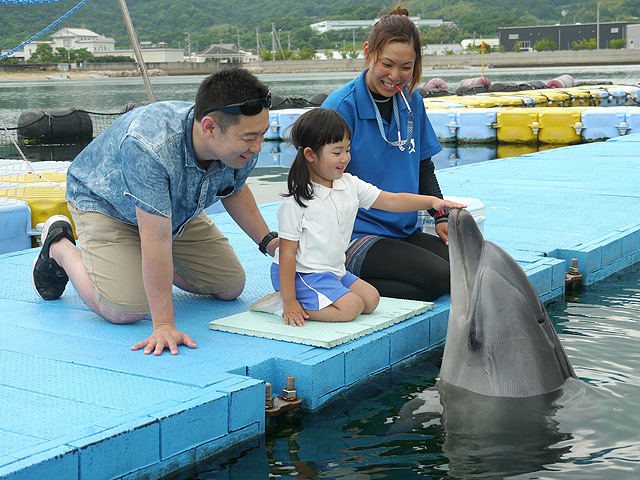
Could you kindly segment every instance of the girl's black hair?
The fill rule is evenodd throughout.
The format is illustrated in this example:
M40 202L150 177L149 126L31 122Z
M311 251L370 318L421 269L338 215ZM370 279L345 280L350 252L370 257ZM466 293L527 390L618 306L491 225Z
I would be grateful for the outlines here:
M346 137L351 140L351 129L345 120L336 110L320 108L316 108L301 115L292 126L290 142L297 150L296 156L290 168L287 181L288 193L282 195L286 197L292 196L300 206L306 207L304 200L311 200L313 196L313 188L308 163L304 155L304 149L309 147L317 156L325 145L340 142Z

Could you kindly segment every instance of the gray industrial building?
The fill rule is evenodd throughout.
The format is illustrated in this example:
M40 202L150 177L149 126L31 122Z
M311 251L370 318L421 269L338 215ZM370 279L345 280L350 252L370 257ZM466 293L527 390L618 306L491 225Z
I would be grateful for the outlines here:
M640 48L640 24L631 24L627 26L627 43L626 48L629 49Z
M550 37L556 45L557 50L571 50L574 42L585 40L596 39L599 49L610 49L610 41L616 39L627 39L627 26L636 24L628 22L603 22L601 23L593 23L539 26L509 27L499 28L499 40L502 51L513 52L516 43L520 41L520 51L531 51L536 43Z

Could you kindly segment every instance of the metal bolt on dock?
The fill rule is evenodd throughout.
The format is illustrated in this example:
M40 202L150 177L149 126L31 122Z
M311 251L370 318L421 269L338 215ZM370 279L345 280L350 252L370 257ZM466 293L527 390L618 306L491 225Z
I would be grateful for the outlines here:
M266 386L265 405L265 409L272 409L274 406L274 398L271 394L272 388L271 384L267 381L265 385Z
M568 272L566 272L565 277L565 286L569 286L578 285L582 283L583 276L579 272L577 259L573 258L571 262L571 265Z
M287 376L286 385L283 390L283 394L275 397L271 397L271 384L266 382L265 416L269 417L274 417L284 412L300 408L302 404L302 399L297 395L297 391L295 387L295 376L291 375Z

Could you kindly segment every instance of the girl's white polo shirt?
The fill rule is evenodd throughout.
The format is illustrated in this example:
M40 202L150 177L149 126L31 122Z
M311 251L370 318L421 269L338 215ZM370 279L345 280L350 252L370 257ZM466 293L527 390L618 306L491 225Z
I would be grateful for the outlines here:
M330 272L341 278L345 273L345 252L350 240L356 216L359 208L369 209L381 193L380 189L346 172L341 179L334 180L332 188L313 183L313 198L306 203L308 207L300 207L292 196L284 199L277 213L279 225L279 236L284 239L298 242L298 249L296 255L296 271L301 273ZM277 249L273 262L279 263L279 253Z

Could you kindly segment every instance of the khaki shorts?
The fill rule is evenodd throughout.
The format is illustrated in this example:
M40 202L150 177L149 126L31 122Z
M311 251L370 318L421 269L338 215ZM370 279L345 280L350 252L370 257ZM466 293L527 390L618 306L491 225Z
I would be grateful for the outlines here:
M92 281L97 299L102 304L119 312L131 314L142 314L150 312L142 279L141 252L140 239L137 226L129 225L100 213L79 210L69 201L68 206L73 218L84 263ZM173 239L173 269L201 293L212 295L236 289L245 283L245 272L231 245L209 217L204 212L187 223L182 235Z

